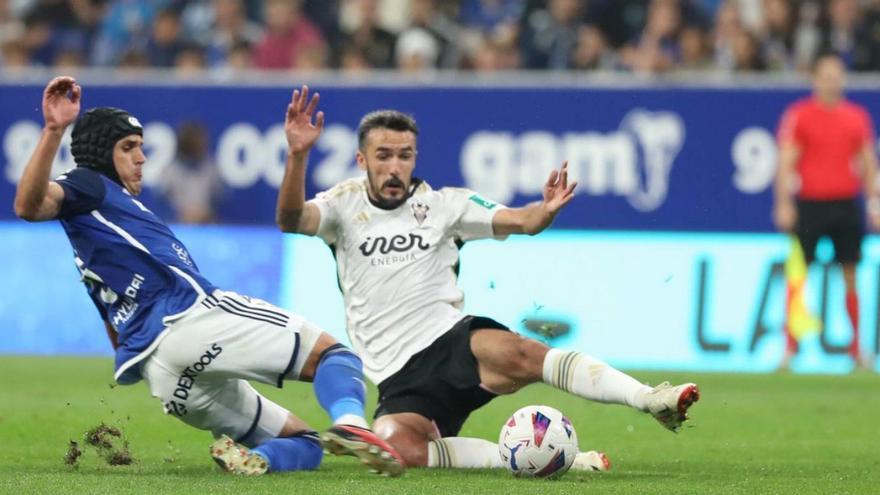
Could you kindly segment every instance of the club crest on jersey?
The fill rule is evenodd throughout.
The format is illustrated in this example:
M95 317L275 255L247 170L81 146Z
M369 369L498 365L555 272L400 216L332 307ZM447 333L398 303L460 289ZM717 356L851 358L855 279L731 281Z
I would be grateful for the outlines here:
M420 227L427 217L427 213L430 208L429 206L423 203L419 202L415 202L410 204L414 217L419 225Z

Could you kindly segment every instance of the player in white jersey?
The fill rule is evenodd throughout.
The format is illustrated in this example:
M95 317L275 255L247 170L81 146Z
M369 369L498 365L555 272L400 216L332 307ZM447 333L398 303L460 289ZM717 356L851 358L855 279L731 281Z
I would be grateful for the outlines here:
M512 393L529 384L541 381L590 400L628 405L649 413L669 430L676 431L687 418L687 409L700 398L697 386L689 383L673 387L666 383L652 388L584 353L551 349L537 341L521 337L493 319L462 313L463 294L456 284L459 243L482 238L502 239L511 234L536 234L547 228L560 210L572 200L576 183L568 183L567 164L551 173L543 189L543 200L520 208L507 208L464 188L435 189L413 176L417 153L418 127L409 115L389 110L370 113L363 118L358 129L359 148L355 158L368 177L345 181L305 202L305 172L309 151L323 128L324 114L317 111L318 94L309 99L307 87L294 91L284 124L290 148L285 173L279 194L276 221L283 231L318 236L332 247L337 262L339 282L345 301L348 335L364 362L366 375L380 387L374 430L397 450L409 466L454 467L496 467L502 465L496 444L485 440L455 437L468 415L497 395ZM578 462L599 470L608 467L605 457Z
M140 193L145 162L143 128L136 118L123 110L107 107L94 108L79 116L81 89L71 77L56 77L47 86L42 100L45 127L17 187L14 212L27 221L59 220L72 244L80 274L116 351L117 382L128 385L144 379L152 395L162 401L165 412L194 427L210 431L217 439L210 448L214 460L228 472L250 475L317 468L324 455L317 434L291 411L259 394L248 382L253 380L281 387L287 379L313 382L315 395L334 423L327 433L336 439L331 448L355 454L376 471L399 476L404 468L397 453L368 429L364 413L365 396L361 360L319 327L268 303L214 287L200 272L181 241L147 207L134 198ZM50 170L66 128L75 121L70 149L78 167L50 181Z

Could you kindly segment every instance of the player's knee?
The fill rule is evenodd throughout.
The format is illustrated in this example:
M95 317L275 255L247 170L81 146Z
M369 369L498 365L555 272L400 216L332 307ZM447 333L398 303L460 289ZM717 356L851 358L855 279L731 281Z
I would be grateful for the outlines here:
M326 357L336 354L340 355L346 355L351 362L360 369L362 369L362 364L359 357L344 345L339 343L331 336L317 327L307 322L303 323L303 329L310 328L309 332L320 333L313 346L308 351L308 356L299 374L299 379L307 381L312 381L315 377L319 366L326 361Z
M427 420L412 422L400 421L392 416L382 416L375 421L373 425L374 432L395 449L408 467L427 467L428 455L427 443L430 437L430 424Z
M337 343L324 349L319 356L318 367L325 365L339 366L353 371L360 372L363 368L363 363L360 357L345 345Z
M427 440L423 437L417 437L414 435L401 432L397 432L384 440L394 448L401 457L407 467L426 467L428 455L427 450Z
M540 378L543 366L543 361L548 349L546 345L535 340L526 338L520 337L516 345L513 362L511 365L515 371L514 375L518 378Z

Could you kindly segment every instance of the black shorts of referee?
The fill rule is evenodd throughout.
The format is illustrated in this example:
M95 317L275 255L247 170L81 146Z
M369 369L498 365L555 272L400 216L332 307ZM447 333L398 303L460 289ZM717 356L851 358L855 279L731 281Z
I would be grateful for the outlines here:
M833 245L835 261L842 264L850 264L857 263L861 258L861 245L865 234L864 221L859 199L829 200L808 200L798 199L796 203L797 213L797 220L795 228L795 233L801 244L807 264L814 261L817 244L822 237L829 237Z

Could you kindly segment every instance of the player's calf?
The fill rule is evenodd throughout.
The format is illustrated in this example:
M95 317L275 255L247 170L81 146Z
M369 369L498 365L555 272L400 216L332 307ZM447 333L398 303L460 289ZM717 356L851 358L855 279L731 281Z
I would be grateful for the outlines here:
M477 438L457 437L444 437L428 442L427 467L436 468L504 468L505 466L499 454L499 443ZM592 472L607 471L611 470L611 464L606 454L598 451L587 451L578 453L573 462L571 469Z
M314 390L319 403L328 414L335 425L346 424L364 428L369 427L364 417L365 387L361 359L347 348L340 344L334 344L321 351L314 373Z
M369 428L364 416L365 389L361 360L348 349L339 344L334 344L321 352L315 372L314 389L319 402L333 420L334 426L321 435L321 440L326 450L334 455L352 455L358 457L366 465L378 473L393 476L400 476L404 470L403 461L394 449L374 434Z

